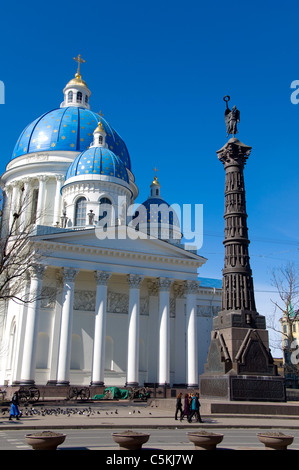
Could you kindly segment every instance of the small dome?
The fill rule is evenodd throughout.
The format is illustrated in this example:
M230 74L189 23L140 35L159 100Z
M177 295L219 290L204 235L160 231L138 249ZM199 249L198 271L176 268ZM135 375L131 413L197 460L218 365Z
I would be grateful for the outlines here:
M126 146L124 142L118 134L108 123L103 117L85 108L72 106L55 109L44 114L27 126L21 134L15 146L12 157L15 158L28 153L46 151L74 151L81 152L88 149L93 140L93 133L96 126L101 122L106 133L106 142L108 147L115 155L119 157L124 164L126 168L131 169L131 163L129 154Z
M88 88L86 82L84 81L79 73L76 73L75 78L71 79L66 86L66 88L71 86L73 85L78 86L82 86L86 88Z
M66 175L66 184L68 179L79 176L88 175L104 175L120 179L129 184L129 177L125 166L121 159L111 151L109 149L102 147L92 147L79 154L69 168Z
M171 206L167 202L161 198L153 198L149 197L142 205L137 208L136 215L139 213L139 223L142 224L149 223L166 224L170 226L180 227L179 219L177 215L174 210L171 210Z

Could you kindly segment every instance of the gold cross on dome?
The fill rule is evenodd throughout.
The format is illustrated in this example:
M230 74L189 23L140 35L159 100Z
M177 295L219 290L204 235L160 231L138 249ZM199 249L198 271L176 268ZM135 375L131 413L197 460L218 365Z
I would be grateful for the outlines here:
M155 173L155 177L157 177L158 168L157 170L156 166L154 169Z
M99 111L100 112L98 114L102 117L105 115L101 112L103 111Z
M78 64L77 74L80 75L80 65L81 63L85 63L86 62L85 60L81 58L81 54L77 55L79 56L73 58Z

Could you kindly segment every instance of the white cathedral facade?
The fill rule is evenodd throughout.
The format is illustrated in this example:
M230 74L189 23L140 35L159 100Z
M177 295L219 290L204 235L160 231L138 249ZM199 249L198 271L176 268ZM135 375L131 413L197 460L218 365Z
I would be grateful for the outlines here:
M136 202L139 193L128 149L120 136L100 114L91 111L89 103L90 91L80 75L80 64L76 76L63 88L64 100L61 105L37 118L23 130L15 146L12 157L0 179L4 199L3 216L11 223L16 212L24 205L20 218L33 226L31 240L39 256L24 285L25 294L36 296L31 303L6 302L1 314L0 332L1 350L0 384L66 384L132 386L147 384L197 386L207 358L213 317L221 307L221 287L212 280L199 280L200 268L207 260L182 244L180 226L175 214L170 211L167 218L153 210L161 205L169 207L160 194L160 185L156 176L150 186L150 196L130 219L126 209Z

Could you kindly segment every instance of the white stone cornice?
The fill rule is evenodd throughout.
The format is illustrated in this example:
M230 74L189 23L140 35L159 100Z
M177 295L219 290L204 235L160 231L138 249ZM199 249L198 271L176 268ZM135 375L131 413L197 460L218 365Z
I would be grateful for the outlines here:
M114 258L138 260L157 263L195 267L199 266L199 262L193 259L188 259L169 256L140 252L132 252L123 250L82 245L77 245L59 242L43 241L35 241L36 245L42 247L50 252L56 251L77 253L89 255L95 255L108 256Z

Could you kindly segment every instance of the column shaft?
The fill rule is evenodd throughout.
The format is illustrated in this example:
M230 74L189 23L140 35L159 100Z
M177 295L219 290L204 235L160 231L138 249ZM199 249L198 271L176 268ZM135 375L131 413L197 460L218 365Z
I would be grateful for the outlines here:
M75 277L78 271L72 268L64 268L64 278L63 299L61 323L61 329L58 360L57 383L63 385L69 383L69 375L71 356L71 346L72 330L73 310L74 292L75 282Z
M26 384L33 384L35 380L36 351L38 328L38 322L41 290L42 286L42 279L45 266L37 265L30 268L31 279L26 324L24 346L23 359L22 364L21 383Z
M198 284L197 281L186 281L186 289L187 299L186 303L187 321L187 384L189 388L198 387L199 378L198 373L198 355L197 332L197 323L196 300L196 296L198 288Z
M56 175L56 188L55 201L54 208L53 221L53 225L56 226L57 222L60 222L60 218L61 202L62 199L61 194L61 188L64 180L64 176L62 175Z
M166 278L159 278L159 285L160 289L159 296L159 351L158 374L158 381L159 385L169 385L170 381L170 334L169 305L169 299L171 283L171 280Z
M106 326L106 317L107 295L107 284L111 274L105 272L95 271L95 277L97 282L96 297L95 324L94 338L93 355L92 375L91 380L91 385L104 385L105 350Z
M139 383L139 326L140 292L140 287L143 277L138 275L128 275L128 280L130 288L129 297L129 307L128 330L128 349L127 372L127 386L137 386Z

